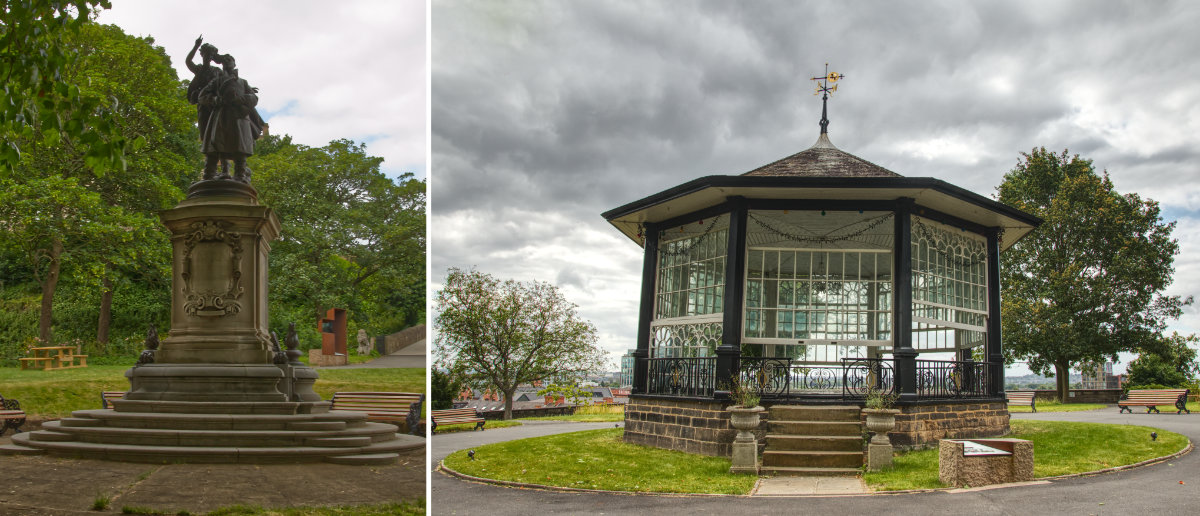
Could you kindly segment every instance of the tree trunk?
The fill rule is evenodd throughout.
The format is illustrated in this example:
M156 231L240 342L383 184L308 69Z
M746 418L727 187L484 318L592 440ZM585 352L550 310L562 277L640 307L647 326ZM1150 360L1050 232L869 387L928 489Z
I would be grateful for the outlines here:
M102 288L102 296L98 321L97 340L102 346L106 346L109 340L109 336L111 320L111 309L113 294L113 284L111 279L107 276L103 279Z
M49 267L44 280L41 284L42 295L41 308L39 319L39 338L43 345L51 345L52 309L54 295L60 272L60 258L63 251L63 243L56 238L52 243L49 255Z
M513 397L515 394L515 388L513 389L504 391L504 411L503 420L512 420L512 415Z
M1070 387L1069 376L1069 362L1065 360L1056 360L1054 364L1055 368L1056 383L1057 391L1056 395L1060 403L1066 403Z

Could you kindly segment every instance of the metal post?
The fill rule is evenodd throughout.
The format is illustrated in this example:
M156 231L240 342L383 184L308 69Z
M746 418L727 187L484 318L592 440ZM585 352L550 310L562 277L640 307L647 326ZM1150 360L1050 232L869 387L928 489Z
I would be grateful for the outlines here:
M1002 396L1004 388L1004 375L1001 331L1000 280L999 251L1002 228L989 228L986 234L987 240L987 293L988 305L987 338L985 346L986 356L989 370L988 379L988 394L994 396Z
M916 362L917 352L912 346L912 263L911 240L911 216L915 200L908 198L899 198L897 204L894 220L894 254L893 275L895 284L893 291L894 322L893 335L893 353L895 382L900 401L913 401L917 400L916 375Z
M748 207L745 197L728 197L728 203L731 209L728 232L723 309L722 340L716 351L716 386L717 398L726 395L729 382L737 377L741 352L742 317L744 290L746 227L748 216Z
M656 279L658 259L659 228L653 224L646 224L643 229L644 235L643 279L641 289L639 319L636 349L632 354L634 361L634 375L631 393L636 394L646 394L648 379L648 365L651 331L651 324L654 313Z

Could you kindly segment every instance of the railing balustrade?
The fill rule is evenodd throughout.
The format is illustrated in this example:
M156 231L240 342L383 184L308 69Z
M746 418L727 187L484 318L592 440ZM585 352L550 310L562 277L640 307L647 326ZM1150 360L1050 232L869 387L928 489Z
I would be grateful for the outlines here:
M737 376L741 384L755 391L764 399L774 400L806 397L863 400L872 389L891 394L896 390L894 367L892 359L856 358L843 358L840 364L813 365L795 362L788 358L760 357L741 357ZM917 399L987 398L989 364L982 362L916 360ZM698 358L648 358L647 394L686 397L713 398L716 387L716 357Z
M647 394L665 395L685 397L713 397L715 390L715 379L716 361L715 357L699 357L679 358L648 358L648 369Z

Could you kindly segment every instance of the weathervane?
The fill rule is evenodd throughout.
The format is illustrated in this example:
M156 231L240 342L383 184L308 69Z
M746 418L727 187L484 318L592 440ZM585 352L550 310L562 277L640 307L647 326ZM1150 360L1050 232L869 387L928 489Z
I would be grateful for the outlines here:
M829 122L827 118L827 101L830 93L837 91L837 84L830 85L830 83L835 83L846 76L835 72L828 72L828 62L825 66L826 75L821 77L815 77L810 80L819 81L814 95L820 94L824 94L822 98L822 118L820 122L821 130L821 134L827 134L827 127Z

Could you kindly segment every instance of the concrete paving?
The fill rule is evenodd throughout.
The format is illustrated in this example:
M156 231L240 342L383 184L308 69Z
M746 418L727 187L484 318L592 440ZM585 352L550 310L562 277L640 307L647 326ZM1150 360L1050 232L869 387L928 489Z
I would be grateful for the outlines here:
M660 512L667 514L736 514L747 515L789 513L839 514L858 513L898 515L979 514L1025 515L1030 514L1073 514L1120 515L1153 512L1155 516L1196 515L1200 489L1200 453L1190 453L1164 463L1099 475L1015 485L904 494L879 494L801 497L794 495L749 496L638 495L557 492L510 488L464 481L435 472L431 478L430 514L642 514ZM1195 442L1200 441L1200 414L1119 414L1114 407L1095 411L1066 413L1013 414L1016 419L1075 421L1141 425L1179 432ZM431 437L431 468L451 451L487 443L564 432L608 427L612 424L547 423L479 432L464 432Z
M751 496L786 496L809 495L845 495L870 493L870 491L860 477L811 477L791 476L761 477Z

